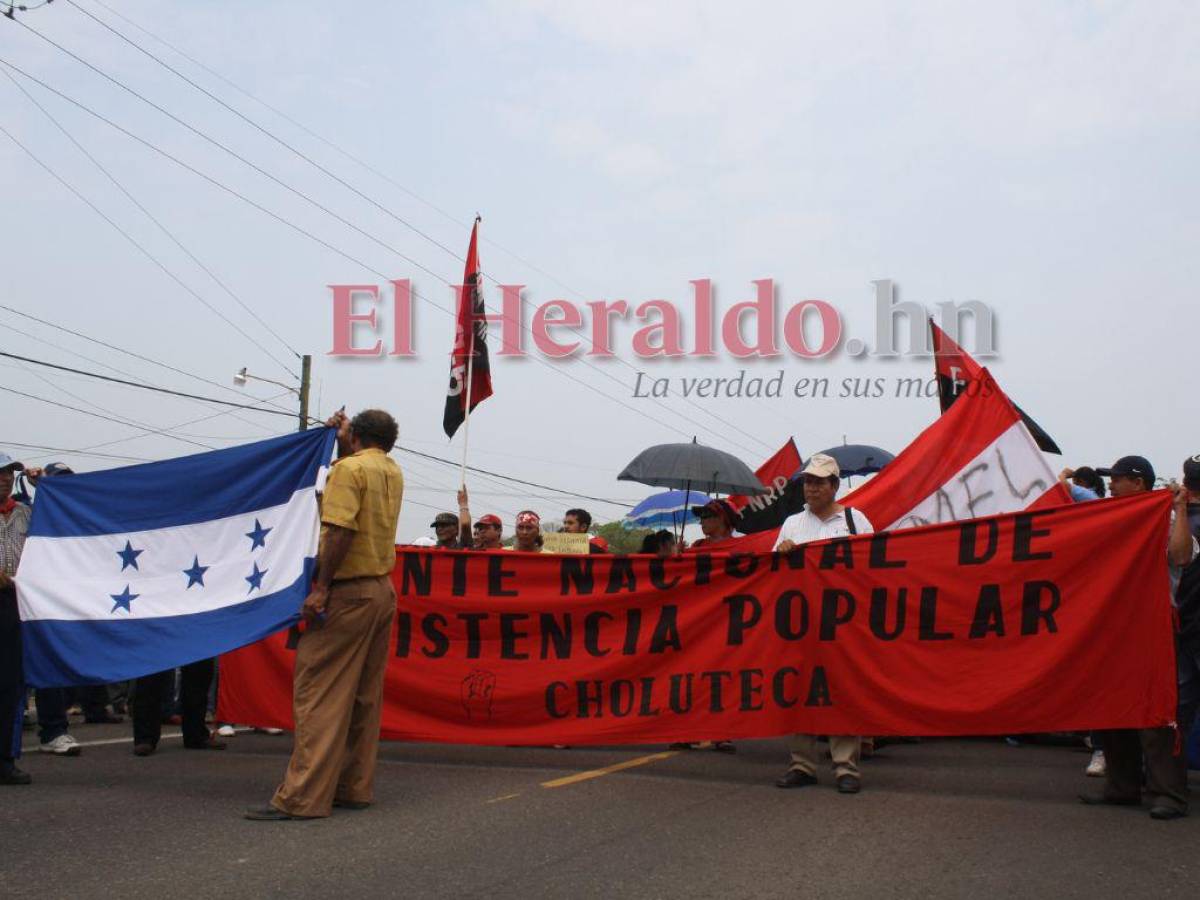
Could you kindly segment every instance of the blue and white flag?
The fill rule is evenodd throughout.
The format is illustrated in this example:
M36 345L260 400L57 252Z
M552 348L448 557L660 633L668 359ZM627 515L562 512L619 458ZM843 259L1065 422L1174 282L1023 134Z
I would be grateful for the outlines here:
M295 620L310 586L319 538L318 483L328 468L335 436L334 429L317 429L228 449L106 471L43 479L39 484L28 536L16 578L27 683L42 687L121 681L211 657L265 637Z

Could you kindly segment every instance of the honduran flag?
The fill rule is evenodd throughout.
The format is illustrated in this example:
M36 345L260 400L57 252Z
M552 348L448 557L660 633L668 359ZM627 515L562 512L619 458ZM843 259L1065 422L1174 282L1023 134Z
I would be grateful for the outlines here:
M335 430L317 429L228 449L99 472L42 479L38 486L29 533L16 577L27 683L47 687L121 681L211 657L263 638L296 619L311 582L320 532L316 492L331 459Z

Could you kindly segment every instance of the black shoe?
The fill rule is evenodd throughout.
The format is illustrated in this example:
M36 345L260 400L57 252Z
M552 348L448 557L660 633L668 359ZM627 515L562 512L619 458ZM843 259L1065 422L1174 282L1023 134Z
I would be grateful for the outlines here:
M154 753L156 748L155 745L148 743L135 743L133 750L134 756L145 757Z
M205 741L199 743L187 744L184 745L185 749L198 750L226 750L227 744L223 741L219 740L210 735Z
M1153 806L1149 811L1150 818L1158 820L1171 820L1186 817L1187 813L1183 810L1174 807L1160 806Z
M675 751L685 751L695 749L695 743L687 742L675 742L668 745L668 750Z
M333 807L351 810L363 810L368 808L371 804L367 801L361 801L343 800L335 799L333 802Z
M782 777L778 779L775 783L777 787L786 789L802 787L817 784L818 780L815 776L795 769L791 769Z
M1138 806L1142 803L1140 797L1134 798L1128 798L1114 797L1101 793L1099 794L1082 794L1078 795L1080 801L1086 805L1105 805L1128 806Z
M713 744L712 749L717 752L733 754L736 753L736 746L730 741L726 740L714 741Z
M106 713L91 717L84 717L85 724L116 724L121 723L125 720L121 716Z
M244 812L244 818L249 820L262 821L285 821L289 820L309 818L310 817L295 816L271 806L249 809Z
M31 783L32 779L30 774L20 769L14 763L4 763L0 768L0 785L27 785Z
M837 778L836 783L838 792L845 794L855 794L861 791L861 783L858 777L851 775L844 775Z

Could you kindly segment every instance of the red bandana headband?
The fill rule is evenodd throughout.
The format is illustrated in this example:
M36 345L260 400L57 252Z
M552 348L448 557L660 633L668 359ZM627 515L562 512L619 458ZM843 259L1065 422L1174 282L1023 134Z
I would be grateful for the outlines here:
M519 513L516 519L516 524L531 524L540 527L540 518L536 513L527 511L525 512Z

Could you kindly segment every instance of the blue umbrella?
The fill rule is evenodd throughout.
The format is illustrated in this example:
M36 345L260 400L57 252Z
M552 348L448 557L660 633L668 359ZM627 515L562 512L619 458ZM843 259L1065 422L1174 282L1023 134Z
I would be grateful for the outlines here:
M629 529L638 528L660 528L664 527L679 528L686 524L698 521L691 511L691 506L702 506L712 499L706 494L696 491L672 490L650 496L637 505L624 519L624 526Z
M836 459L843 477L869 474L879 472L894 459L894 455L882 448L866 445L853 444L833 447L820 452Z

